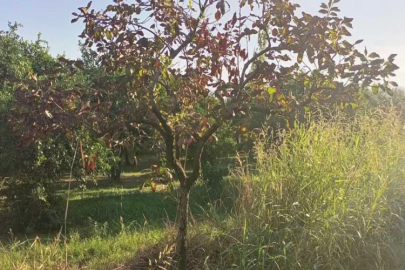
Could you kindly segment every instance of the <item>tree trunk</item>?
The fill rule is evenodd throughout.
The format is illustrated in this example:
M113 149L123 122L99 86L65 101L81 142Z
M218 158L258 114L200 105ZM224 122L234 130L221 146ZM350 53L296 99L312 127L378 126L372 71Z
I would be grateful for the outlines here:
M179 254L179 270L187 270L187 247L186 242L187 232L189 208L189 194L190 190L187 186L182 186L181 189L180 199L179 206L179 212L178 229L177 242Z
M117 182L115 183L119 183L121 182L121 178L122 168L121 161L114 164L111 167L111 177L112 181Z

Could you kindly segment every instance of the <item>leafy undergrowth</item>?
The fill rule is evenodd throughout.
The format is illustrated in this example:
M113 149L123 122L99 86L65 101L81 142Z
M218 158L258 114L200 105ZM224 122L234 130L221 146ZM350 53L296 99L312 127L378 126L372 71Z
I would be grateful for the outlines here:
M192 197L200 199L192 204L193 219L189 238L189 269L388 269L401 269L405 256L405 141L405 131L403 122L395 112L374 111L358 117L349 123L339 117L332 121L313 124L308 128L300 127L288 134L281 135L282 141L277 147L271 146L264 135L256 147L256 164L250 166L244 162L228 178L220 200L203 203L207 193L199 193L202 186L197 186ZM158 194L144 193L121 193L117 190L117 195L90 196L88 201L73 196L72 205L76 199L78 208L72 208L77 217L95 216L89 233L81 227L71 231L67 243L67 260L63 238L46 243L35 240L19 242L15 239L2 246L0 252L0 269L63 269L67 262L70 269L172 269L176 262L173 222L176 208L174 200L158 198ZM142 208L143 215L150 213L147 220L155 219L154 225L139 223L140 217L133 213ZM125 220L135 219L139 222L130 224L117 221L115 227L110 225L112 220L116 220L123 215Z

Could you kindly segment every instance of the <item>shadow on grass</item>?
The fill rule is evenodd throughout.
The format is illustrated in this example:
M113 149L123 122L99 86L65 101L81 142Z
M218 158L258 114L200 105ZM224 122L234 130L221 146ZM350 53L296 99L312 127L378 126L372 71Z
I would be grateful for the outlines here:
M79 199L71 200L69 204L68 222L69 226L80 226L86 224L88 220L102 224L107 222L111 225L120 225L121 216L125 226L132 224L139 225L149 224L154 226L162 224L167 220L174 221L176 214L176 203L174 199L170 198L165 198L159 193L147 193L136 191L123 194L118 190L115 194L96 194Z
M68 229L81 230L87 226L94 226L95 225L108 227L108 234L115 234L121 231L123 226L127 228L137 228L149 225L155 228L163 228L175 222L177 209L177 201L176 197L177 191L170 192L166 191L162 193L158 192L148 192L136 190L131 190L117 189L114 191L110 190L106 190L107 193L100 193L88 194L82 198L72 199L69 203L68 220ZM197 222L204 218L204 213L209 211L210 195L205 185L200 184L193 187L191 191L190 202L190 211L192 215L192 220ZM225 205L221 212L226 215L227 209L231 209L232 205Z
M67 232L79 232L82 237L89 237L99 233L94 230L100 230L102 235L114 236L125 228L129 230L135 230L146 226L150 226L158 229L167 227L175 222L177 209L176 191L170 192L151 192L150 187L145 187L142 191L138 189L146 179L151 177L150 173L130 172L122 174L122 182L117 184L105 177L99 177L96 182L88 181L85 189L81 189L78 181L71 181L71 189L67 221ZM46 234L51 238L57 234L64 222L64 217L68 184L66 180L59 182L58 193L63 199L55 212L56 220L52 230L48 227L40 228L30 232L12 230L23 238ZM210 211L208 202L212 202L212 195L203 184L199 183L193 187L191 192L190 209L192 216L191 221L198 221L204 218L204 213ZM8 229L3 229L2 233L7 233ZM158 190L163 187L159 186Z

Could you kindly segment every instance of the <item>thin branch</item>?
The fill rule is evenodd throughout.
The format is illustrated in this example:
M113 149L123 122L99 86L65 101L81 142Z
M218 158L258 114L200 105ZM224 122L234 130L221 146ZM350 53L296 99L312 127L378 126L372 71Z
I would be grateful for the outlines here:
M259 57L273 50L275 50L280 51L286 49L283 47L279 47L268 47L265 49L256 54L250 59L245 63L242 72L240 86L241 84L242 88L251 80L245 80L245 77L247 70L252 63L256 61Z
M203 17L208 4L208 0L205 0L203 6L200 6L200 13L196 22L196 25L194 29L189 33L187 37L184 41L176 50L172 50L170 54L170 56L172 59L172 60L177 57L178 54L192 41L196 33L200 22Z
M179 136L177 132L175 135L175 155L177 160L181 159L180 158L180 147L179 147L177 142L179 141Z

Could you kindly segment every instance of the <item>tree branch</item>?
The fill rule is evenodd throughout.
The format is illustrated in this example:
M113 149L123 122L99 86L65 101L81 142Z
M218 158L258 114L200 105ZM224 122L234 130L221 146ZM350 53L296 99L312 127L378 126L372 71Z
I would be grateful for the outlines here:
M193 170L191 174L187 179L186 184L187 188L191 188L200 175L201 163L201 157L203 150L205 144L212 135L222 126L223 122L222 121L213 124L199 140L195 152L193 164Z
M188 35L186 39L182 43L176 50L172 50L170 54L170 57L173 59L192 41L196 33L200 22L203 17L205 11L207 7L208 1L209 0L205 0L204 4L201 6L200 7L200 13L196 22L196 25L194 29Z
M256 54L244 64L244 65L241 76L241 80L240 84L243 87L247 84L249 80L245 81L246 72L250 65L255 61L261 56L272 50L281 50L284 48L278 47L267 47L267 48Z
M252 78L246 79L246 73L250 65L254 62L261 56L273 50L281 51L287 48L283 47L279 47L281 46L273 47L270 46L256 54L244 64L243 71L242 69L241 79L238 85L236 100L239 100L241 94L241 90L253 79L254 76L252 76Z

